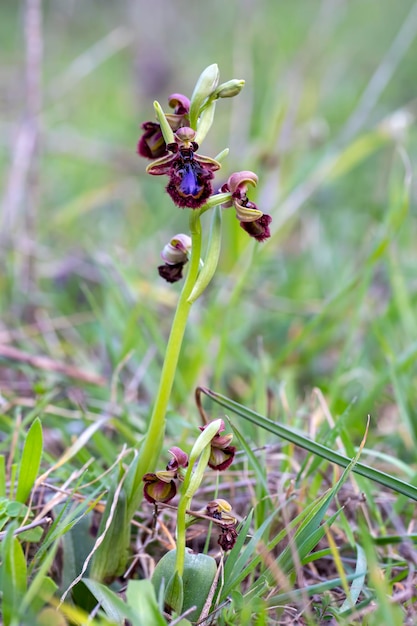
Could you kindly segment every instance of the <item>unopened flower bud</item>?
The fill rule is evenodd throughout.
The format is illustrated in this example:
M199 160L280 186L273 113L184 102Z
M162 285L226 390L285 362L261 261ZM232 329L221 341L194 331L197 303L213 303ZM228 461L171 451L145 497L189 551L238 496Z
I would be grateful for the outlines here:
M170 241L163 249L161 255L166 264L173 265L187 262L189 253L191 249L191 238L185 234L178 234L170 240Z
M196 84L191 100L191 108L196 101L200 104L204 102L214 91L218 85L219 77L219 69L217 64L212 64L205 69L201 74Z
M226 98L233 97L239 94L245 84L245 80L236 79L232 79L218 86L214 92L211 98Z
M190 111L190 124L194 129L196 126L197 120L205 103L215 90L218 84L219 78L219 70L217 64L212 64L205 69L200 76L197 82L191 98Z

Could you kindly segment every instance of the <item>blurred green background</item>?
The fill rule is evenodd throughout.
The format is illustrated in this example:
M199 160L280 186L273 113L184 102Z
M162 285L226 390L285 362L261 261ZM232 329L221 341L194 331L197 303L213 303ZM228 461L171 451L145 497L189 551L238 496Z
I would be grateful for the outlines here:
M173 400L173 411L182 413L191 404L194 385L207 384L280 419L305 426L304 420L312 411L311 389L321 388L335 418L348 410L352 432L363 432L365 414L372 413L375 432L411 449L417 437L416 219L412 173L416 155L415 113L416 109L417 5L409 0L252 0L170 1L49 0L42 3L41 112L39 118L39 150L25 162L24 131L28 118L25 6L21 1L2 0L0 27L0 178L1 182L0 339L32 353L46 355L110 377L119 363L133 350L120 375L119 402L146 414L157 384L165 343L180 285L168 286L156 274L162 248L171 236L188 228L188 212L174 207L163 190L167 181L145 175L146 162L135 154L141 123L152 118L155 98L166 108L168 95L178 91L190 96L197 77L207 65L218 62L222 81L243 77L247 84L238 98L219 102L214 125L200 152L212 157L228 146L231 152L215 182L220 186L234 170L251 169L259 174L260 184L252 196L262 210L273 215L273 237L261 245L249 240L231 212L225 212L222 255L219 270L208 291L193 309ZM24 379L13 377L3 365L1 384L4 393L30 395L34 383L65 385L60 378L24 368ZM90 407L109 390L89 390L85 401ZM69 321L62 329L55 321L63 316Z

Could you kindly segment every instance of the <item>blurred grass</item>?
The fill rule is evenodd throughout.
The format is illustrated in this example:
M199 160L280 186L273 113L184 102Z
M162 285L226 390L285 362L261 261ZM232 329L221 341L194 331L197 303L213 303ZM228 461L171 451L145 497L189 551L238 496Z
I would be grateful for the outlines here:
M415 77L417 10L415 1L363 0L243 0L201 2L53 0L43 2L43 84L35 252L36 286L26 290L23 261L28 245L24 216L30 191L25 179L11 228L0 231L0 341L105 375L110 385L97 388L19 363L0 361L0 393L7 409L1 419L2 430L10 434L19 411L27 412L24 401L54 390L42 420L47 425L46 458L51 464L97 414L112 415L107 433L98 432L58 475L63 478L94 456L93 476L112 464L124 441L133 446L143 432L155 392L179 286L163 284L157 273L161 249L171 236L188 228L188 212L173 207L165 193L163 181L145 175L145 162L135 155L140 123L152 117L152 103L156 98L164 105L171 92L189 93L203 67L218 62L222 79L245 78L246 86L239 98L218 103L214 128L200 151L212 157L228 145L230 154L216 180L219 185L236 169L253 169L260 177L254 201L274 218L274 236L257 246L240 230L232 212L224 212L223 245L218 273L208 291L193 309L171 404L168 434L185 440L198 419L192 393L196 384L208 386L261 413L325 442L341 432L343 445L360 443L368 412L372 417L366 455L372 450L382 470L396 458L409 465L409 481L416 470L417 284L415 182L410 179L417 153ZM0 179L3 222L18 134L25 117L23 3L4 0L0 8ZM239 423L239 432L253 447L272 443L252 424ZM288 445L280 467L286 472L295 453ZM317 474L310 490L316 497L323 475ZM399 498L397 509L413 514ZM327 404L319 403L315 387L320 389ZM324 407L336 422L335 432ZM2 441L2 450L10 444L9 436Z

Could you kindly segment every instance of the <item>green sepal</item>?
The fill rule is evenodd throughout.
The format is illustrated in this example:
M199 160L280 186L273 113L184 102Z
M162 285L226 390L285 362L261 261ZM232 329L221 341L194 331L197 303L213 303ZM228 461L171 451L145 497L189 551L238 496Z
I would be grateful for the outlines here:
M174 134L162 108L158 101L154 101L154 107L157 119L160 125L163 136L166 144L174 143L175 141Z
M209 100L208 104L202 110L199 118L197 124L197 130L195 140L200 146L203 141L208 133L213 123L216 104L216 100Z
M200 115L201 110L205 102L211 95L218 85L219 77L219 70L217 64L212 64L203 71L198 79L191 98L189 115L190 123L190 127L197 130L197 121Z
M224 148L221 152L216 155L215 160L221 164L228 155L230 150L228 149L230 148Z

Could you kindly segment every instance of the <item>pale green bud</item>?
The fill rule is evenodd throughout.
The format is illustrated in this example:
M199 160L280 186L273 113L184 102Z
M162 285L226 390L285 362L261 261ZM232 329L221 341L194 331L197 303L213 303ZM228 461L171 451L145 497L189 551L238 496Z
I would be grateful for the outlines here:
M219 70L217 64L212 64L204 70L197 81L196 85L191 98L190 110L189 114L190 120L190 125L192 128L196 128L196 124L202 107L207 99L210 98L213 92L217 87L219 79Z
M229 98L238 95L245 85L245 81L240 79L232 79L228 81L219 85L213 93L211 97L212 99L216 98Z

